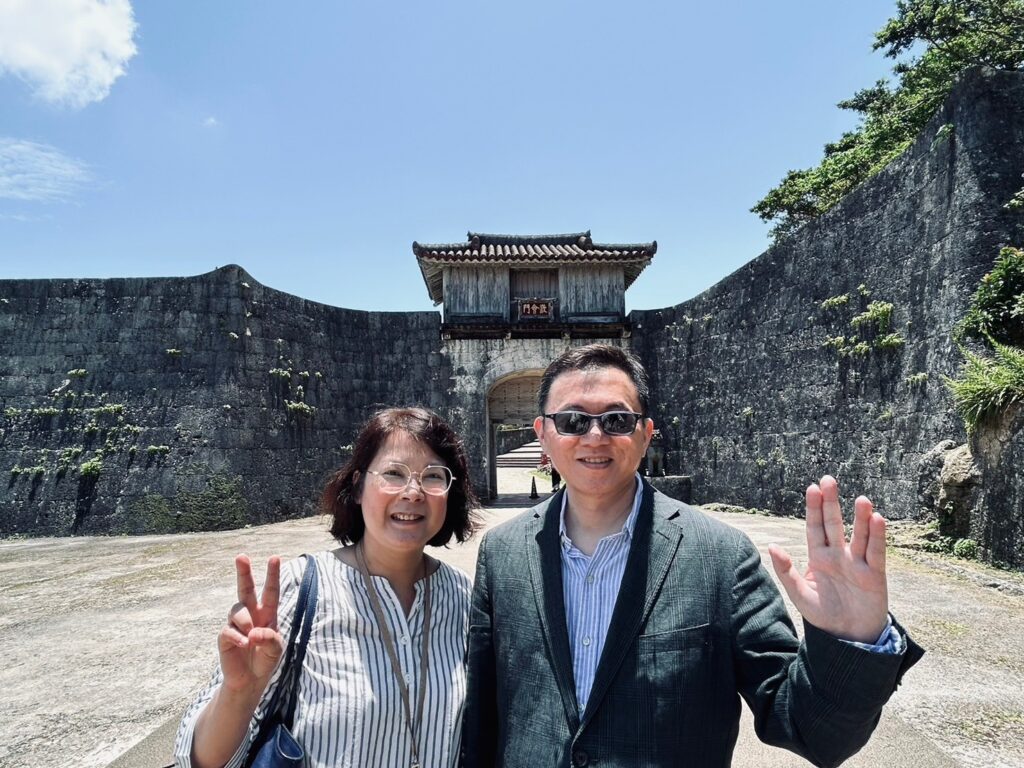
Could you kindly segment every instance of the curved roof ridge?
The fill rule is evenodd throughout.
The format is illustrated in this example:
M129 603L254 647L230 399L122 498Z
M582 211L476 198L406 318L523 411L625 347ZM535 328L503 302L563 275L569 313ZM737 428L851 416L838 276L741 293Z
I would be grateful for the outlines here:
M551 245L560 244L573 244L578 242L580 238L591 238L591 233L589 229L585 231L572 233L519 235L473 232L467 232L467 241L472 242L474 237L479 238L480 244L501 244L516 245L547 244Z

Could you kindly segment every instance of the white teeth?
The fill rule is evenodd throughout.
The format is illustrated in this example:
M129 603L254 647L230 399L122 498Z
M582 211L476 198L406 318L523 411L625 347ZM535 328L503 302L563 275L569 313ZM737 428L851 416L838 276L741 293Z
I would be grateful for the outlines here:
M404 514L397 513L391 516L396 520L405 521L412 521L420 519L421 516L418 515Z
M608 462L608 459L597 458L593 459L584 458L580 460L585 463L592 464L603 464Z

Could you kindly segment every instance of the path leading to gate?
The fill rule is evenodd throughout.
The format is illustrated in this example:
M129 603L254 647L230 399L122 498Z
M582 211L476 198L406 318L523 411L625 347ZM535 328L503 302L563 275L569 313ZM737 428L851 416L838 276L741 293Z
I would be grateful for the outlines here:
M210 673L215 656L215 635L234 599L233 555L245 550L258 562L275 553L288 557L333 546L323 520L312 518L243 530L167 536L14 540L0 542L0 685L6 712L0 720L0 768L152 768L166 759L177 716ZM1023 766L1024 754L1024 579L971 565L893 552L889 560L893 611L929 652L894 696L871 743L846 765L867 768L882 766ZM762 551L776 541L803 557L801 520L715 513L749 534ZM519 493L484 511L488 528L520 512L528 504L529 471L501 470L500 489ZM759 745L745 720L734 766L806 766L790 754ZM473 574L476 542L431 552Z

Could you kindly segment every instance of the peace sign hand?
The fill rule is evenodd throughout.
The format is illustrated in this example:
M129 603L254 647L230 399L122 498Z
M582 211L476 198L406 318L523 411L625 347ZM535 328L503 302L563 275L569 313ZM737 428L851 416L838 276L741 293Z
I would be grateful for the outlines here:
M798 572L789 554L774 544L769 547L774 568L791 601L807 622L839 639L874 644L887 625L888 603L885 562L886 522L873 508L871 501L862 495L855 500L852 536L847 543L836 480L826 474L819 483L809 486L806 493L806 523L808 562L803 576Z
M274 555L268 559L266 578L261 597L257 602L251 562L247 555L241 554L235 558L238 602L230 610L227 624L221 631L218 638L218 647L225 688L235 693L262 693L283 653L284 646L282 637L278 630L277 616L280 591L280 558Z

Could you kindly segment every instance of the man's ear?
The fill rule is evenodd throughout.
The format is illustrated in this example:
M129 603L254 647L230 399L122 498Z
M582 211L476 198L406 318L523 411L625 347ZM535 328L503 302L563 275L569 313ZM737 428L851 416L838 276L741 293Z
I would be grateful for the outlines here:
M653 433L655 429L653 420L649 418L644 420L645 428L644 430L645 434L645 447L649 446L653 436Z
M536 435L539 441L543 444L544 438L543 430L544 428L544 422L545 420L543 416L539 416L534 419L533 427Z

